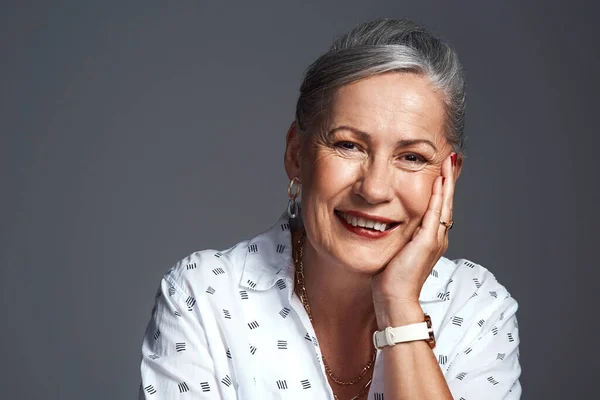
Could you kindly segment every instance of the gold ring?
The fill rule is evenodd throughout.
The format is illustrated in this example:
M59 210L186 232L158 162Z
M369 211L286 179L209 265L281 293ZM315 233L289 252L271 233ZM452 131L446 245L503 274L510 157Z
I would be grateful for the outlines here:
M453 227L454 222L452 219L449 223L444 221L440 220L441 225L445 226L447 231Z

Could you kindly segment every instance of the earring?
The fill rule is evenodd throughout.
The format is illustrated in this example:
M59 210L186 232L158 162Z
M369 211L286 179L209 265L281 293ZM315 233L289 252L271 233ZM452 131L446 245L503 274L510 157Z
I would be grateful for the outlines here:
M288 202L287 211L288 215L291 219L295 219L298 215L299 209L296 199L300 192L301 183L299 178L295 177L290 181L287 192L289 200ZM292 190L295 188L294 192Z

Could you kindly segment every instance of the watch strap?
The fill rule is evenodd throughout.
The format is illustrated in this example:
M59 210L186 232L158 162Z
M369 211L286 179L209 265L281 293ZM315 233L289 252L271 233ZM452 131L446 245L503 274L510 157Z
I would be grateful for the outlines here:
M384 330L374 332L373 337L374 346L379 350L385 346L392 346L399 343L421 340L426 340L432 349L435 345L435 340L432 328L431 327L431 320L428 315L425 315L426 320L423 322L397 327L388 327Z

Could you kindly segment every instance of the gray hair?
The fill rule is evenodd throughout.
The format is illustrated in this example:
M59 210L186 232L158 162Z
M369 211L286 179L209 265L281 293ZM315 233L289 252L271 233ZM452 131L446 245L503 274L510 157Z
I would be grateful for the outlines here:
M329 50L310 65L305 74L296 108L296 124L301 133L313 132L320 127L315 125L327 110L335 91L343 86L361 79L392 71L417 73L426 77L434 89L442 93L446 108L446 122L445 131L447 139L457 153L462 154L464 142L463 136L465 109L465 86L463 72L456 53L447 43L424 28L409 20L375 20L358 26L335 41Z

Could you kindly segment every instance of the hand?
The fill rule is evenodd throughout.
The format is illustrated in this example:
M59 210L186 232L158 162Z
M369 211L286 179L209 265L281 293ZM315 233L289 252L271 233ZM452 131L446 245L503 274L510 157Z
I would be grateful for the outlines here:
M423 321L423 314L418 301L422 287L433 267L448 248L448 239L447 228L441 224L440 220L450 222L452 218L453 199L455 183L455 167L452 162L452 154L442 164L441 175L435 179L432 194L421 224L411 239L399 252L380 273L376 274L372 280L373 300L378 324L380 329L390 326L396 326Z

